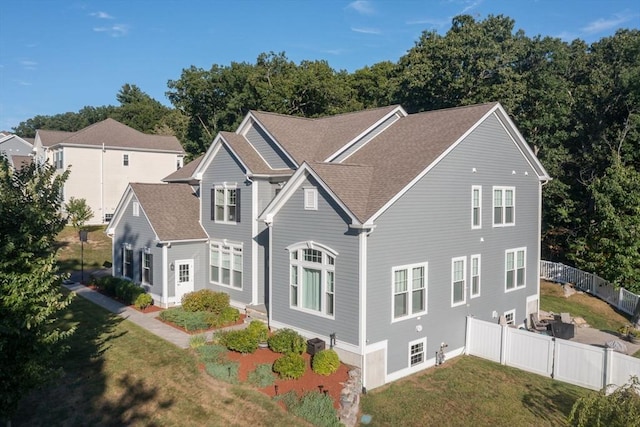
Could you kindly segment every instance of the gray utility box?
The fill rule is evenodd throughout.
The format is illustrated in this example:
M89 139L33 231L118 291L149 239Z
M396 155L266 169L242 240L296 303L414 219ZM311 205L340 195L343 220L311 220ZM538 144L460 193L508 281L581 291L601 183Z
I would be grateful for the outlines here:
M314 339L309 339L307 342L307 353L313 356L314 355L318 352L325 349L325 342L322 340L318 338L312 338Z

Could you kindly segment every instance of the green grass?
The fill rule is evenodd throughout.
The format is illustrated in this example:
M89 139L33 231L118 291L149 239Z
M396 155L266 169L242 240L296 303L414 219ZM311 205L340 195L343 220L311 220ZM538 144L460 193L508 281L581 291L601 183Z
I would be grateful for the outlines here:
M471 356L461 356L447 362L443 365L395 382L362 396L361 403L361 412L372 416L371 426L437 426L558 426L565 425L573 404L578 398L593 392L582 388Z
M80 271L83 259L85 271L112 265L112 241L105 233L105 226L88 226L88 241L83 244L79 241L78 233L73 227L67 226L57 237L57 244L58 248L57 257L58 266L62 272Z
M22 402L17 415L13 420L13 426L83 426L88 425L115 426L190 426L226 426L255 425L259 426L300 425L304 423L286 412L268 397L248 387L231 385L214 379L198 369L198 358L193 351L181 349L105 310L77 296L62 317L62 322L77 325L78 329L69 342L70 352L60 361L65 373L63 377L40 390L35 391Z
M564 296L564 292L561 286L553 283L541 281L541 297L540 308L545 311L557 313L568 312L574 317L582 317L591 327L605 331L616 332L620 326L630 323L631 317L617 311L606 302L596 297L586 293L576 293L567 298Z

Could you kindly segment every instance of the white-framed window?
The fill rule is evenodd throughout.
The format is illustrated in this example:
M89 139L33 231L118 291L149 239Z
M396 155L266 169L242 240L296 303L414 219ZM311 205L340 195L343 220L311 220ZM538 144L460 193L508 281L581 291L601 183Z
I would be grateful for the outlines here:
M220 185L213 188L211 194L211 219L216 222L227 223L235 223L240 222L240 189L234 186Z
M241 244L235 244L219 242L210 242L210 282L218 285L231 287L233 288L242 289L243 284L242 280L243 276L243 253Z
M515 187L493 187L493 226L508 226L515 225Z
M525 287L526 285L526 248L518 248L505 251L505 291L509 291Z
M516 313L515 309L514 309L504 312L504 317L507 325L515 325L515 313Z
M153 284L153 256L146 248L142 253L142 282L151 285Z
M426 338L423 338L409 342L409 358L408 363L409 367L411 367L424 363L426 359Z
M129 166L129 154L123 154L123 166Z
M304 210L318 210L318 194L316 188L304 188Z
M63 149L59 149L54 151L54 160L53 162L56 169L62 169L63 167Z
M481 255L477 254L470 257L470 274L471 278L470 287L470 297L473 298L480 296L481 286Z
M452 259L451 275L452 279L451 303L452 307L458 306L466 303L466 257L458 257Z
M482 186L472 186L472 194L471 203L472 207L471 212L471 223L472 229L481 229L482 219L481 205L482 203Z
M139 202L135 201L133 201L132 206L133 216L135 217L139 217L140 213L140 207Z
M427 311L427 283L428 263L418 263L420 264L405 265L392 268L392 287L393 321L401 320L423 314Z
M123 276L129 279L133 279L133 250L130 244L123 244L122 250Z
M105 213L104 217L104 221L106 222L110 222L111 221L113 217L113 213Z
M290 258L290 307L333 318L335 314L335 291L336 282L335 269L337 253L329 248L310 242L289 246Z

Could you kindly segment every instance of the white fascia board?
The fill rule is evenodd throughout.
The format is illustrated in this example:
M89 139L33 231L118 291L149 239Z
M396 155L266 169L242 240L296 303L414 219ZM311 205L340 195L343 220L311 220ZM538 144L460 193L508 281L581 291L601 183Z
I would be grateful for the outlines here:
M112 218L108 226L105 231L107 234L109 230L116 228L117 224L121 218L127 205L133 197L133 190L130 184L128 184L126 189L119 201L117 205Z
M502 106L498 103L495 109L499 120L511 138L511 132L515 135L517 140L513 141L521 151L525 158L536 172L541 170L541 174L538 175L539 179L543 181L548 181L552 179L529 145ZM506 126L508 126L511 131L510 133Z
M490 110L451 145L439 156L421 172L384 205L366 221L367 224L374 223L376 219L400 198L419 181L443 159L452 151L488 117L492 115L499 104L495 104L497 105Z
M259 126L263 131L295 166L297 168L300 166L290 155L287 150L286 150L260 121L254 116L252 112L249 112L239 127L236 133L244 136L252 124ZM266 165L270 164L265 161Z
M353 145L359 140L365 136L374 129L386 120L395 114L399 114L404 117L408 115L404 109L400 106L398 106L373 124L360 134L350 141L342 146L335 152L328 157L324 162L332 162L335 158L339 156Z
M351 219L351 224L356 226L362 224L324 182L308 164L304 162L287 183L282 190L269 204L258 219L264 221L270 221L286 203L296 190L308 176L312 176L319 184Z
M220 147L221 142L221 136L222 135L218 134L208 149L204 157L196 169L194 170L193 175L196 179L201 180L203 172L208 169L212 160L215 156Z
M151 149L135 147L130 147L102 145L71 143L63 141L52 145L47 147L51 149L68 147L69 148L102 149L108 150L107 149L116 151L137 152L160 153L175 154L179 155L184 154L184 151L173 150L159 149Z

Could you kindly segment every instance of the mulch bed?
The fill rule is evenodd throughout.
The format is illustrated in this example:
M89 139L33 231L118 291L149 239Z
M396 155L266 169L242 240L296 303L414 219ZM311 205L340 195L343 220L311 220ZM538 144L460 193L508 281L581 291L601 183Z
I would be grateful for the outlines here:
M247 315L241 314L239 318L236 322L230 323L225 324L219 327L189 331L182 327L172 322L167 321L159 318L159 317L155 319L188 334L193 335L209 332L232 326L243 324Z

